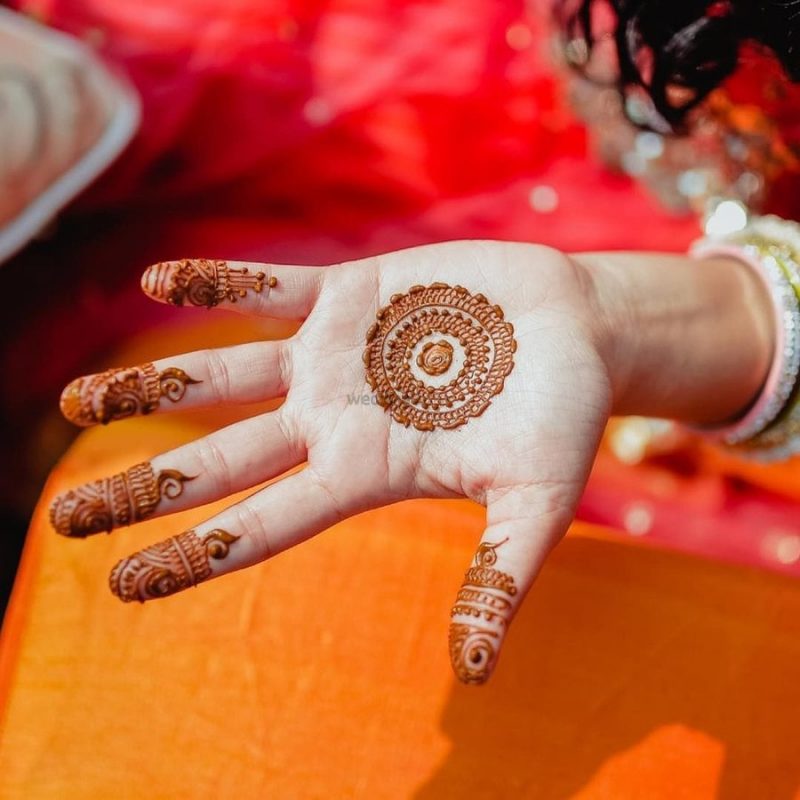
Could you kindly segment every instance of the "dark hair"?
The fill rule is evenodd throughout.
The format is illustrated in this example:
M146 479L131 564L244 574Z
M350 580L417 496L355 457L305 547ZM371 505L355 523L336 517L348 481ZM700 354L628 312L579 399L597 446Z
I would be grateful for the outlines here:
M760 45L773 53L792 81L800 81L800 0L555 0L554 12L569 42L581 42L586 61L604 32L613 36L618 62L617 84L623 95L634 89L646 91L659 115L675 130L680 130L687 114L736 69L741 46L748 41ZM597 30L597 12L600 5L606 6L611 18L611 30L605 25L602 33Z

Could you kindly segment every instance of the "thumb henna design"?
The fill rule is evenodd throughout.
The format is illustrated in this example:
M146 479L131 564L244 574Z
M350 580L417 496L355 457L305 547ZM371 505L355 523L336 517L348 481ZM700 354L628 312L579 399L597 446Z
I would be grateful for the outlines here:
M497 560L496 550L508 540L496 543L483 542L479 547L472 566L466 572L464 581L451 610L451 617L469 618L469 622L460 621L450 623L449 644L452 665L458 680L468 684L482 684L487 680L494 668L497 659L499 642L512 614L512 599L517 592L513 577L493 567Z

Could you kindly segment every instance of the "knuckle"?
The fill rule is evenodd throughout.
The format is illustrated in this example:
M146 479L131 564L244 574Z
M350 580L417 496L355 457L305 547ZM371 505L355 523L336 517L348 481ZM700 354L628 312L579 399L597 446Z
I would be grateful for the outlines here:
M277 344L277 360L278 372L281 389L285 391L291 385L292 375L292 362L290 349L287 343L283 342Z
M294 455L298 447L299 438L297 434L297 423L293 416L282 407L275 415L275 420L277 428L283 440L283 443Z
M202 466L202 470L209 478L214 487L219 489L220 496L226 496L232 493L232 478L229 460L223 451L212 437L208 437L199 443L198 458Z
M270 558L273 554L273 546L267 528L261 515L256 512L248 503L242 503L235 507L235 511L238 524L241 530L245 532L251 539L256 549L264 560Z
M212 392L216 400L227 400L231 395L231 388L232 382L229 368L225 359L221 352L217 350L212 350L208 352L207 365Z
M331 516L333 520L332 525L342 521L348 517L347 510L337 497L336 492L332 490L327 481L322 477L318 473L313 467L308 467L308 477L314 486L326 502Z

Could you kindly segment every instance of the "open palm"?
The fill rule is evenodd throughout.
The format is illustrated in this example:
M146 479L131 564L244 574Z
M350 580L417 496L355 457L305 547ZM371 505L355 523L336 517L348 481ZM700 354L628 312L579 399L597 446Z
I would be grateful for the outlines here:
M68 492L55 500L50 515L58 532L78 537L209 502L304 466L195 528L127 558L112 571L111 588L123 601L156 598L269 557L358 512L413 497L467 497L487 506L487 528L453 607L450 646L455 673L465 682L480 683L490 675L510 620L549 551L571 522L611 407L610 381L598 342L600 331L590 278L562 253L543 247L486 242L459 242L423 247L326 268L187 261L159 264L144 273L143 286L152 297L177 304L218 305L249 314L304 320L291 340L257 342L217 351L202 351L76 380L62 395L63 413L80 424L110 421L130 414L286 397L279 409L248 419L119 474Z

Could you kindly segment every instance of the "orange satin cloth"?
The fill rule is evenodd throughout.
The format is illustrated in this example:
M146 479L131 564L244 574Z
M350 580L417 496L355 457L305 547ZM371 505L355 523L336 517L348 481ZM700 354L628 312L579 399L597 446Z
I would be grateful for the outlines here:
M715 564L625 541L588 526L577 526L555 552L515 621L493 680L483 688L459 686L451 675L447 651L448 610L482 529L483 509L465 502L416 501L362 515L262 565L145 606L120 604L109 592L105 579L116 559L211 515L222 503L82 542L56 537L47 523L47 505L55 493L183 443L230 419L229 411L137 419L82 433L48 483L35 514L3 636L0 687L3 727L0 755L0 798L34 800L321 798L579 798L583 800L800 798L800 586L779 575ZM263 333L248 322L209 315L201 323L140 340L113 363L120 364Z

